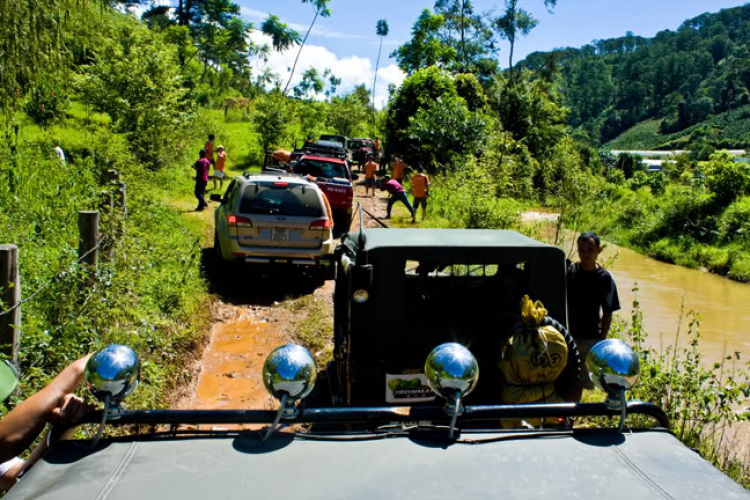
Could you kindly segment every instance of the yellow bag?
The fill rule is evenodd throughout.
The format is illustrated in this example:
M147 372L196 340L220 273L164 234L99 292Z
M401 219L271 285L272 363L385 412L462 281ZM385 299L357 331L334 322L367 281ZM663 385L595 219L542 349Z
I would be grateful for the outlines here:
M568 357L568 349L564 337L558 330L551 326L539 326L547 313L540 301L533 303L526 295L523 300L522 317L523 328L512 336L502 351L498 365L508 384L517 385L529 385L548 384L555 381L565 368Z
M502 388L500 394L501 400L503 404L526 404L545 403L562 402L560 397L556 395L554 382L546 384L525 385L505 384Z

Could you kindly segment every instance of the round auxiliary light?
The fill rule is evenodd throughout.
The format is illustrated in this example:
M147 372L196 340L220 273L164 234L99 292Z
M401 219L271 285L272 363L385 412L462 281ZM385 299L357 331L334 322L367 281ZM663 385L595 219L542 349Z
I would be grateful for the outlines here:
M352 296L354 302L361 304L365 303L369 299L369 295L368 291L363 289L359 289L354 292Z
M286 394L289 400L304 399L314 388L317 376L317 366L311 353L302 346L291 344L278 347L266 358L263 369L263 381L268 392L280 400Z
M626 343L618 339L606 339L594 345L587 357L586 361L592 382L599 388L611 395L619 395L621 390L630 390L637 382L639 378L640 368L639 358Z
M428 384L434 392L444 398L448 398L456 394L456 390L462 397L469 394L476 386L479 375L479 369L477 361L473 354L465 347L456 343L446 343L437 347L428 355L425 365L425 373Z
M86 367L85 376L87 387L97 399L102 400L109 396L112 404L116 405L135 390L139 384L140 374L140 360L134 351L126 346L113 344L105 347L94 353L87 363Z

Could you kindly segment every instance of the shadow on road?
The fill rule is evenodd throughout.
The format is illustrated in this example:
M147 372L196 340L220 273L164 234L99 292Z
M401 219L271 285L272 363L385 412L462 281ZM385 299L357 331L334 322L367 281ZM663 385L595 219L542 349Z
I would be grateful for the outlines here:
M262 266L252 266L222 262L216 255L212 247L202 249L201 260L204 278L209 282L209 291L219 296L222 301L234 305L252 305L269 306L276 302L296 298L313 293L320 284L312 274L307 274L302 270L291 268L283 268L272 270Z

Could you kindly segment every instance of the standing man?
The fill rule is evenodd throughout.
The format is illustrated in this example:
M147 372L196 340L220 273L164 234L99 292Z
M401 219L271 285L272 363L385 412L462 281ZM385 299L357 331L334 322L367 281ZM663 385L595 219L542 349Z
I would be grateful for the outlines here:
M569 329L578 347L581 361L585 363L588 353L595 344L607 337L612 322L612 313L620 309L619 299L615 282L610 272L596 262L602 250L599 236L592 232L584 232L578 237L577 244L580 262L571 265L567 272L567 284ZM588 370L583 369L572 393L575 402L580 402L584 389L593 390L594 386L588 375Z
M205 149L201 149L199 153L199 158L192 167L196 170L194 194L198 200L198 205L195 211L203 211L208 205L205 200L205 195L211 163L206 157L207 153Z
M65 155L63 150L60 146L58 140L54 140L54 150L60 164L64 166L66 164L66 160Z
M422 206L423 221L426 220L427 198L429 195L429 187L430 183L429 178L424 172L424 167L418 166L416 174L412 176L411 180L412 186L412 193L414 197L414 219L416 219L416 213L419 209L420 205Z
M219 189L221 190L223 187L223 180L225 176L226 154L223 146L219 145L217 148L217 152L216 159L214 167L213 176L213 190L217 189L216 184L217 178L219 181Z
M405 170L406 164L401 158L396 156L394 159L393 174L393 178L403 186L404 184Z
M405 205L412 215L412 222L415 222L415 212L406 195L404 188L396 181L385 175L379 189L387 191L392 196L388 199L386 219L389 219L391 215L391 210L393 205L396 201L400 201Z
M206 154L206 159L210 162L211 166L215 164L214 151L214 141L215 137L214 134L209 134L208 139L204 147Z
M371 189L374 196L375 192L375 177L378 166L373 160L373 156L369 154L367 163L365 165L365 181L366 197Z

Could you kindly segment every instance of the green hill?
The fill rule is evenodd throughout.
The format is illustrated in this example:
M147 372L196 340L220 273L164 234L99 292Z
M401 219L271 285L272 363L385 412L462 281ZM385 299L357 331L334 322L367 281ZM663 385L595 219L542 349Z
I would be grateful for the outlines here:
M652 38L639 37L630 32L623 37L595 41L581 48L568 48L530 54L520 66L537 71L546 78L557 83L570 110L569 125L587 135L594 143L628 145L635 147L659 147L674 142L683 145L692 140L706 141L714 147L745 146L750 143L750 131L745 123L746 107L750 102L750 4L703 15L686 21L675 31L664 30Z

